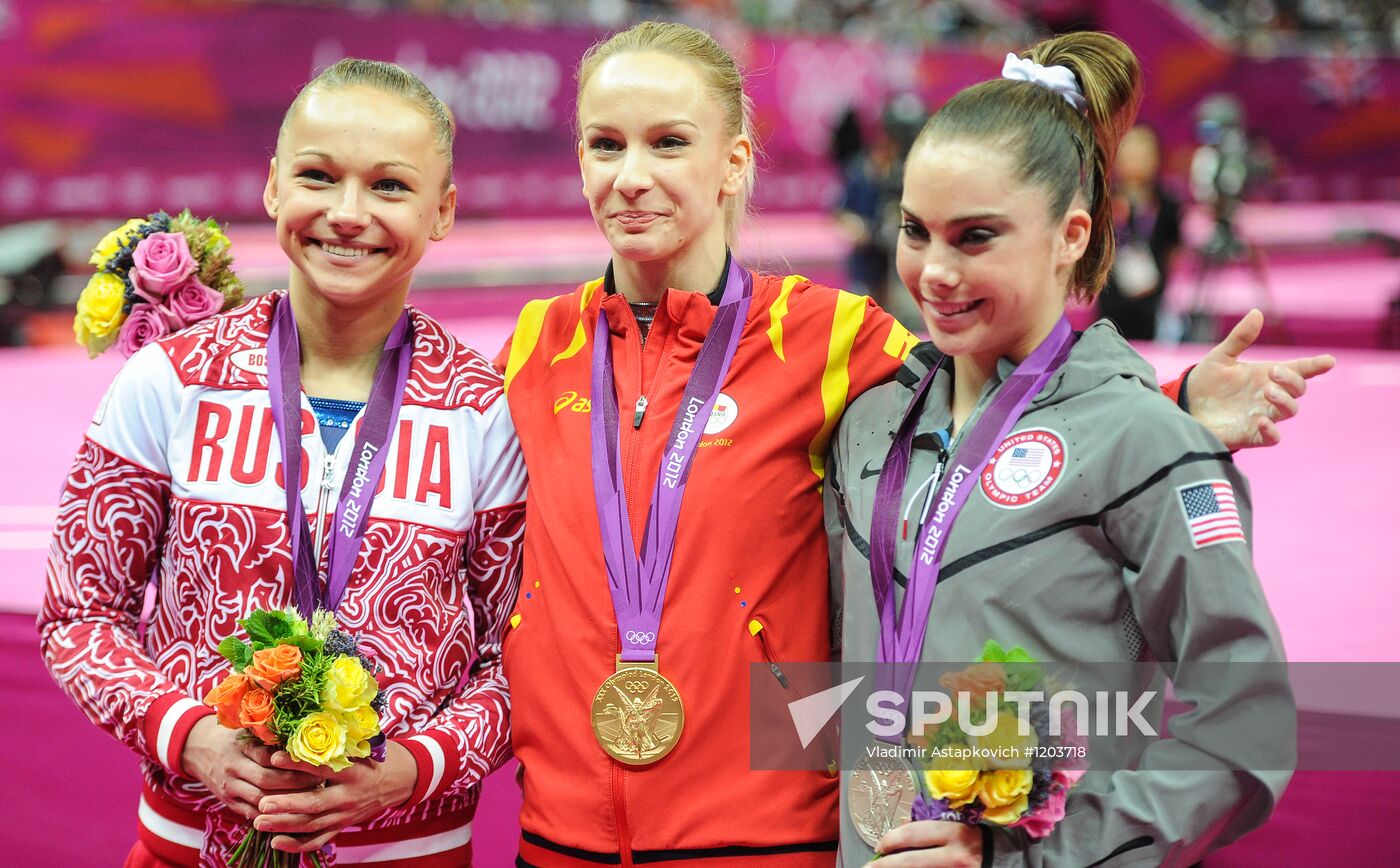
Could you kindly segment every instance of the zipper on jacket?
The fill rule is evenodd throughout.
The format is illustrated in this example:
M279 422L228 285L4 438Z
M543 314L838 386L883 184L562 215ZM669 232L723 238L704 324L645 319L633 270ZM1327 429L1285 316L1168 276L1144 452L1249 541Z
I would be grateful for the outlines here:
M623 475L624 495L630 515L635 516L638 510L648 508L652 484L638 485L635 477L638 456L641 451L639 430L647 408L655 396L655 391L672 345L675 328L669 330L660 350L660 356L650 390L643 384L645 346L640 337L640 328L630 304L624 304L626 316L632 318L633 334L630 345L636 357L635 369L638 396L634 408L632 435L628 444L631 448L624 452L624 470ZM627 768L616 762L611 764L610 778L612 803L617 828L618 846L622 868L632 868L632 840L626 795ZM651 340L655 340L655 321L653 321ZM614 653L621 652L619 637ZM619 449L623 450L622 435L619 436Z
M661 378L660 373L665 365L674 336L669 331L661 347L661 354L650 389L646 389L643 384L645 347L640 338L640 329L630 305L624 304L626 315L632 319L634 336L632 342L636 359L635 365L638 395L634 417L633 431L638 432L645 411L654 397L654 392ZM639 486L635 484L635 467L640 449L636 438L641 435L634 435L629 450L625 452L623 480L625 497L630 515L636 515L639 508L644 510L649 504L649 500L641 500L653 489L651 484ZM620 441L619 450L623 449Z
M804 698L792 684L780 665L767 637L767 625L757 617L748 622L747 629L758 642L762 656L779 684L795 699ZM823 729L819 734L821 738L823 750L827 759L827 772L834 777L838 772L838 765L835 751L826 733Z
M316 516L315 550L318 580L322 571L320 567L323 551L323 546L326 529L325 514L328 499L334 482L335 451L326 454L323 464L323 472L319 486Z
M635 489L640 487L635 484L635 467L640 449L637 433L650 400L644 393L643 383L644 365L644 344L640 337L640 328L630 304L624 304L626 315L632 319L632 347L635 352L635 365L638 396L634 411L631 449L624 456L623 493L630 515L635 515L640 495ZM613 761L610 765L610 793L616 827L619 855L622 868L632 868L632 839L625 792L627 775L627 768ZM615 647L615 653L621 653L620 636ZM663 362L665 352L668 348L669 341L662 346ZM621 435L618 446L622 450ZM647 492L651 486L644 486ZM610 330L607 338L611 340Z
M785 689L791 691L793 690L789 680L778 663L766 636L766 626L761 620L754 618L749 621L748 626L749 633L757 639L762 654L770 669L781 686Z

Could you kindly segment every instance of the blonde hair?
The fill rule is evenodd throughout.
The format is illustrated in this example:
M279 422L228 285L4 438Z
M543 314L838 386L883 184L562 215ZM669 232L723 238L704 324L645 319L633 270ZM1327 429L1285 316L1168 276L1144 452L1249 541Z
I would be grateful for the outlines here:
M311 94L316 91L360 87L372 88L401 98L421 112L429 121L434 139L439 151L447 160L447 171L443 181L443 190L451 183L455 132L455 124L447 107L415 74L396 64L386 62L355 58L344 58L320 73L301 89L287 110L279 128L278 139L280 143L292 118Z
M1032 82L1002 79L983 82L959 92L932 117L920 133L915 146L925 142L969 141L994 147L1010 155L1022 181L1049 191L1051 215L1055 220L1067 213L1078 192L1087 204L1092 221L1089 243L1071 278L1070 294L1089 301L1103 288L1114 257L1115 243L1108 180L1120 141L1136 117L1142 85L1141 67L1131 49L1118 38L1098 32L1075 32L1044 40L1019 55L1044 66L1065 66L1073 72L1087 103L1087 112L1081 115L1058 93Z
M576 75L579 102L589 81L600 65L607 60L626 53L651 51L668 55L692 63L699 72L706 91L721 106L725 119L725 135L745 136L753 143L752 101L745 91L743 75L732 55L704 31L680 23L646 21L592 45L582 57ZM740 224L748 213L749 202L756 180L755 160L750 160L741 191L725 204L726 241L733 244Z

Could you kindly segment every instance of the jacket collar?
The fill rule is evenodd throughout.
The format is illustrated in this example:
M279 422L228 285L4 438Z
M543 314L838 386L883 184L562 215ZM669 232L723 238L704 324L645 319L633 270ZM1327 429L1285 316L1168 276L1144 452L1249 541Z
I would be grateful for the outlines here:
M726 256L717 285L705 295L711 305L716 307L721 303L725 286L725 281L730 269L732 258L732 251L726 249ZM604 277L604 297L617 294L615 282L613 261L609 260Z

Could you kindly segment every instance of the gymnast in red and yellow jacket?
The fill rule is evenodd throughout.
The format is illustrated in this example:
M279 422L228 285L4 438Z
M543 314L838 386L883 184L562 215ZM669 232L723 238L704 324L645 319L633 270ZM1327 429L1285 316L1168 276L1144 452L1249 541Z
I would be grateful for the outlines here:
M695 359L716 312L714 300L699 292L666 292L644 344L628 301L602 277L568 294L527 304L509 346L496 361L505 368L507 398L530 476L522 590L503 651L513 706L513 748L525 771L522 854L529 864L567 864L566 855L648 853L685 850L688 856L763 857L765 865L831 864L836 844L836 780L821 772L750 771L748 675L752 662L821 661L830 657L830 616L825 591L827 560L820 495L827 446L836 421L853 398L893 375L917 338L866 298L812 284L800 276L755 275L753 301L729 372L699 445L680 514L658 648L664 672L685 699L686 727L675 749L658 763L636 769L609 758L595 741L589 720L594 691L613 670L620 647L592 502L590 387L593 335L600 308L608 317L622 420L621 456L634 536L639 540L665 442Z

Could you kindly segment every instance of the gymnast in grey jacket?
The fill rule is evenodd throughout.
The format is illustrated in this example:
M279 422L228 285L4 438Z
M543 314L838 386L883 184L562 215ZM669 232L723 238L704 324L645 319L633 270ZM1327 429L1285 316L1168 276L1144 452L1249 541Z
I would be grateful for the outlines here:
M896 381L868 391L848 409L833 440L825 497L843 661L876 661L882 628L870 569L878 483L894 450L905 449L904 484L879 515L894 522L891 590L897 612L919 595L904 593L916 559L927 551L929 521L943 521L932 606L923 624L919 661L972 662L989 639L1022 647L1040 661L1135 664L1150 675L1135 688L1159 688L1163 673L1190 709L1176 715L1163 739L1096 739L1093 768L1069 794L1064 818L1047 837L1031 838L1021 830L926 820L897 827L878 841L882 865L1188 865L1266 821L1289 778L1296 746L1295 713L1278 630L1252 566L1249 488L1220 441L1158 392L1152 370L1105 321L1073 335L1062 318L1067 296L1093 297L1112 259L1112 241L1103 184L1119 137L1132 123L1141 81L1136 60L1124 44L1100 33L1057 36L1008 61L1005 78L962 91L931 119L911 151L905 181L898 270L918 303L934 340L915 349ZM845 866L862 865L876 853L857 833L849 767L843 771L841 855ZM843 755L848 762L868 740L866 708L852 703L843 716ZM997 412L1007 417L979 455L974 441ZM1142 715L1154 723L1160 719L1160 697ZM1026 369L1045 368L1030 387Z

